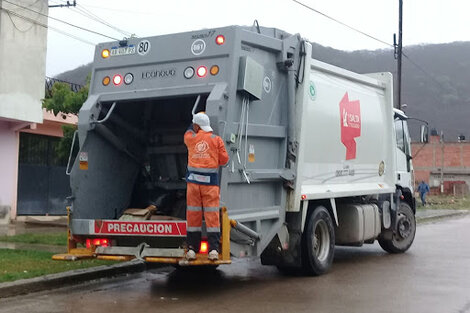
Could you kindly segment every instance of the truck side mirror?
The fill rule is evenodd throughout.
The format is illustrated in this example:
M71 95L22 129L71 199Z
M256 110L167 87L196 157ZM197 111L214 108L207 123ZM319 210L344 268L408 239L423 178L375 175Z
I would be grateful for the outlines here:
M420 132L420 142L423 143L428 143L429 134L429 130L427 125L421 125Z

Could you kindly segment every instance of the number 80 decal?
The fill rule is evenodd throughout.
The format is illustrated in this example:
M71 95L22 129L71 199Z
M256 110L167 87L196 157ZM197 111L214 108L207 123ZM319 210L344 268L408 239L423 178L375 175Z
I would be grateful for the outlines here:
M137 51L139 55L145 55L150 51L151 45L149 41L147 40L144 40L140 41L137 47Z

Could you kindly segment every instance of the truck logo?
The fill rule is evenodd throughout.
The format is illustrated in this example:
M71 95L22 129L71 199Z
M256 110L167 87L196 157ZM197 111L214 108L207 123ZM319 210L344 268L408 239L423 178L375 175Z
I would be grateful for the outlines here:
M141 74L142 79L164 78L175 76L176 72L176 70L174 69L163 69L161 70L154 70L146 71L142 72L142 76Z
M263 80L263 88L266 93L270 93L270 92L272 88L272 84L271 79L267 76L265 76Z
M316 90L315 85L313 81L310 81L309 88L309 95L312 101L314 101L316 98Z
M206 45L205 41L201 39L198 39L194 41L191 46L191 52L195 55L199 55L203 53L205 51Z
M360 104L360 100L350 101L349 99L347 91L340 103L341 129L341 141L346 148L346 160L355 159L356 157L356 145L355 138L360 137L361 133L361 123Z
M211 37L215 34L215 30L211 30L206 33L200 34L196 34L192 35L191 39L199 39Z

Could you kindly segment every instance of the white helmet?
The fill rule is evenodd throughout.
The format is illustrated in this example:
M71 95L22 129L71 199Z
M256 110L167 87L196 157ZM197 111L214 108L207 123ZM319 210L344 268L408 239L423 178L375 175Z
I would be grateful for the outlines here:
M212 132L213 130L210 125L210 121L208 116L204 113L201 112L194 115L193 114L193 118L192 122L195 124L199 125L201 129L207 132Z

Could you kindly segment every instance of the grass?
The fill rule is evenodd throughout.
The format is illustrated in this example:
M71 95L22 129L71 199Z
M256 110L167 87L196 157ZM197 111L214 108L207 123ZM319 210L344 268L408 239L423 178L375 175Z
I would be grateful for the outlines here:
M0 241L5 242L23 243L32 244L41 244L52 245L65 246L67 243L67 233L65 230L64 232L42 233L31 233L21 234L10 236L5 236L7 235L0 236Z
M77 269L92 267L102 265L107 265L114 264L114 261L105 261L92 259L69 262L70 261L53 261L51 258L53 254L45 251L21 250L0 249L0 282L5 282L34 277L61 272Z
M424 208L421 204L421 199L420 201L419 196L416 198L418 206L417 209L451 209L466 210L470 210L470 198L462 197L458 197L439 195L433 195L431 196L427 196L426 199L427 204Z

